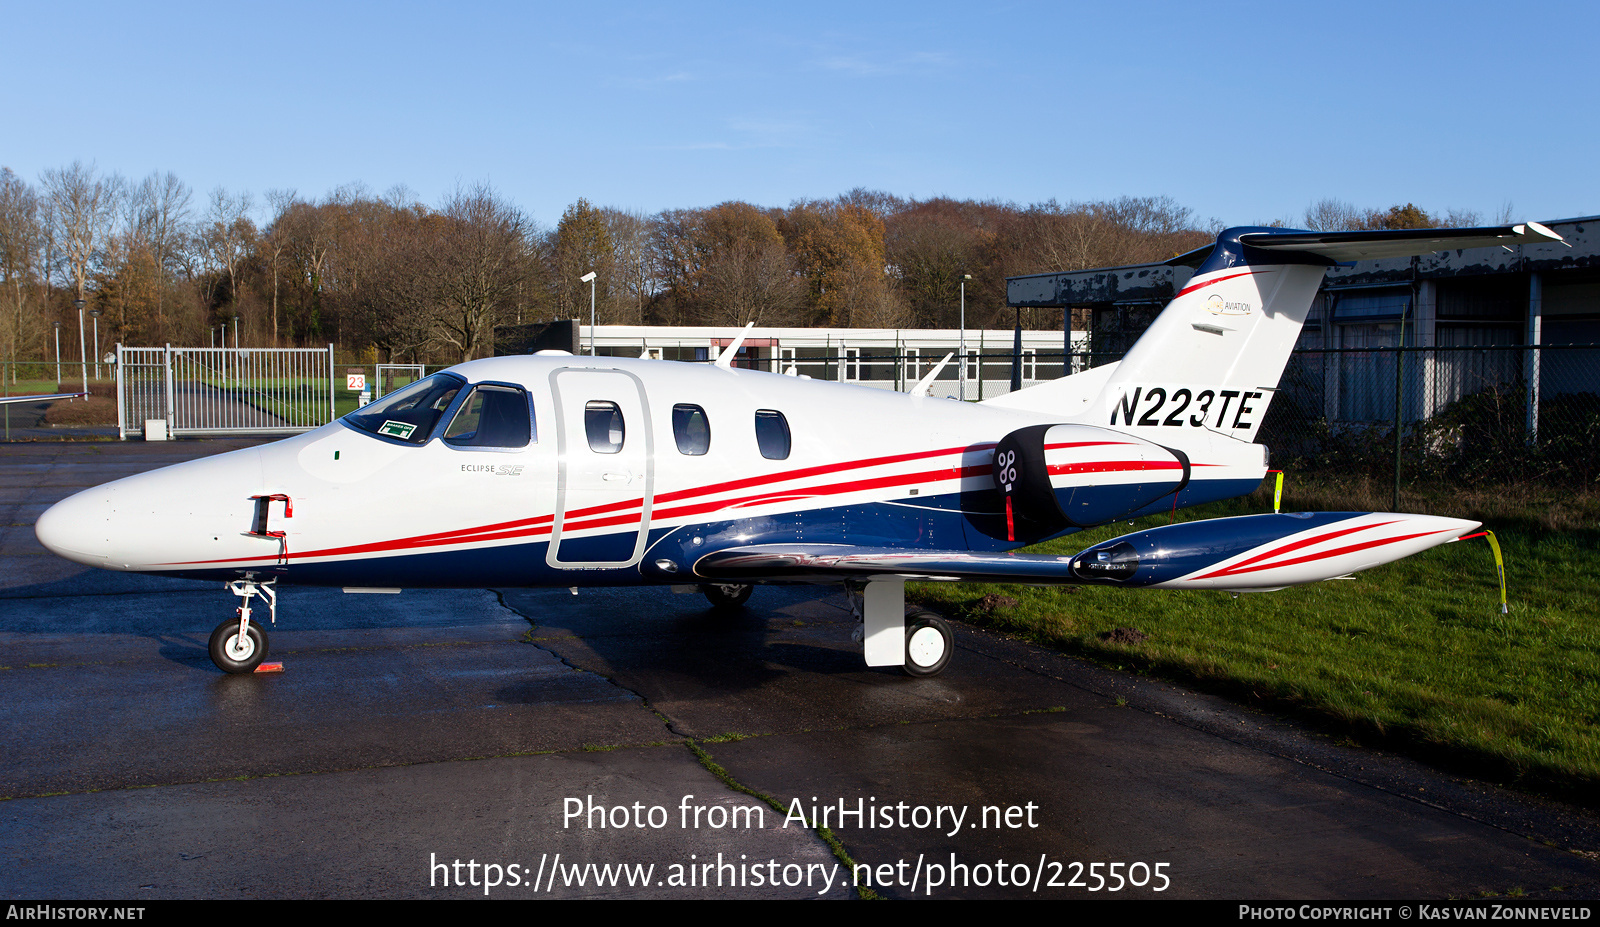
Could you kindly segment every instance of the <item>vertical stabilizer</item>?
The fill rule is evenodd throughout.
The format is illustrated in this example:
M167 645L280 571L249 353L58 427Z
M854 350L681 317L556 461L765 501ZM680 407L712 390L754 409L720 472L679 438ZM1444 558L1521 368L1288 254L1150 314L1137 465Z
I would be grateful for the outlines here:
M1320 286L1326 268L1338 262L1429 253L1435 251L1562 241L1559 236L1535 222L1506 227L1332 232L1243 227L1225 230L1197 271L1117 365L1108 373L1100 369L1014 393L992 403L997 406L1061 415L1061 420L1129 430L1156 444L1178 448L1221 437L1253 442Z
M1314 254L1266 252L1241 244L1240 236L1259 229L1231 229L1220 237L1211 255L1129 351L1094 402L1080 416L1079 421L1150 433L1152 440L1182 445L1184 434L1203 431L1252 442L1308 314L1330 260Z

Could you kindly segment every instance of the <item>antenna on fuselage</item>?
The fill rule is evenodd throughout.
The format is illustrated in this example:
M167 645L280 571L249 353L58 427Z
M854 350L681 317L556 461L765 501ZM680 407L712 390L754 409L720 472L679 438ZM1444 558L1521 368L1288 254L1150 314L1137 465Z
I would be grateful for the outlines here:
M938 375L953 358L954 352L948 352L941 361L936 364L932 370L921 378L907 393L918 396L925 395Z
M731 342L719 355L714 362L714 366L731 369L732 362L743 342L753 327L754 321L747 324L736 339Z

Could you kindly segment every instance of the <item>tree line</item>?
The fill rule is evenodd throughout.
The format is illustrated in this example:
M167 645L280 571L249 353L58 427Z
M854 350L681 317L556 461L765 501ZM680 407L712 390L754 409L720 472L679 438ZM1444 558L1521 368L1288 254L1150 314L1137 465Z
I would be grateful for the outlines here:
M917 200L859 188L836 198L769 207L737 202L644 214L577 201L547 230L487 184L460 189L429 207L403 187L378 196L359 186L341 187L319 200L271 190L262 199L218 188L203 200L171 172L133 181L77 162L28 181L0 168L0 351L9 360L46 358L56 322L76 357L77 301L98 315L102 345L212 344L224 331L245 346L336 346L374 361L453 362L491 354L494 325L589 317L591 288L579 278L594 271L594 312L600 324L722 325L955 328L965 277L968 327L1009 327L1013 317L1005 305L1005 276L1163 260L1209 242L1217 230L1168 197L1127 197L1103 202L1018 204L941 198ZM1437 221L1412 205L1367 213L1329 199L1307 210L1304 227L1412 227ZM1060 311L1026 310L1022 322L1029 328L1060 327Z

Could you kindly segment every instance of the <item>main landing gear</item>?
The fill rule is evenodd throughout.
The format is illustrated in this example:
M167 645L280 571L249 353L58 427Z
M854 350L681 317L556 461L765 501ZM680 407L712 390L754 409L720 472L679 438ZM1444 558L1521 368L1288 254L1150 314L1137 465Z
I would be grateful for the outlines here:
M954 649L953 633L943 618L929 611L919 609L906 616L905 659L902 670L913 677L933 676L939 674L949 661Z
M947 622L935 613L922 609L906 610L904 602L904 583L900 580L876 580L846 588L852 611L863 620L855 639L863 641L863 651L868 666L900 666L906 674L915 677L929 677L939 674L947 665L955 649L953 632Z
M225 621L212 632L209 643L209 653L214 663L225 672L232 674L246 674L254 672L268 653L268 637L263 627L250 621L252 598L259 596L268 603L270 619L275 624L276 599L275 580L257 581L248 574L244 579L227 583L228 590L242 601L236 612L239 618Z
M700 587L713 608L719 611L733 611L743 606L753 593L753 584L707 584Z

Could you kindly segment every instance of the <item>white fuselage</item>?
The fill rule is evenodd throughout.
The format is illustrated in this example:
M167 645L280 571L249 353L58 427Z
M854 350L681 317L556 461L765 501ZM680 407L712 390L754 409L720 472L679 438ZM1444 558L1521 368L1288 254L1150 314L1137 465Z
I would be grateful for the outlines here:
M207 458L111 483L66 499L39 519L39 537L61 556L107 569L214 577L254 573L293 582L354 586L572 585L693 581L693 560L711 550L747 543L828 542L952 550L998 550L1019 546L983 520L994 518L992 465L994 442L1018 427L1068 420L1063 416L969 404L713 365L565 356L491 357L450 369L471 384L500 384L524 390L531 405L531 439L522 447L464 447L440 438L457 405L443 413L436 436L416 445L337 423L277 443ZM1050 456L1055 484L1111 490L1143 475L1117 472L1117 435L1103 427L1069 426L1114 439L1061 444ZM1258 449L1224 440L1215 453L1190 449L1196 468L1186 505L1252 489L1265 470ZM685 454L681 440L683 408L692 407L710 438ZM592 412L598 406L619 416L597 450ZM774 413L788 432L787 454L757 433L775 434ZM1088 455L1101 463L1075 468L1072 455Z

